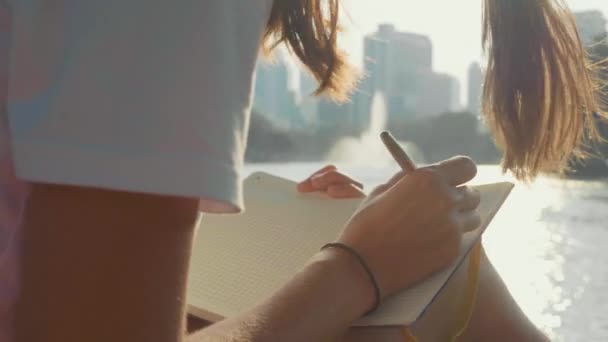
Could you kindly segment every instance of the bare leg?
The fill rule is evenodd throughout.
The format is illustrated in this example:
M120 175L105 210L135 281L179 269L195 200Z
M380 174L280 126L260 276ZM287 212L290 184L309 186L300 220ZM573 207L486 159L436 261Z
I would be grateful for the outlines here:
M482 255L479 286L477 298L470 324L460 340L465 341L516 341L525 342L550 341L529 320L512 297L504 283L484 252Z
M519 341L524 342L549 341L546 337L531 323L521 310L508 291L504 283L482 249L477 297L474 304L472 317L468 327L458 341ZM431 306L423 318L413 327L413 331L420 341L450 341L455 328L458 325L462 308L459 299L465 291L468 261L463 263L448 285ZM403 342L404 339L399 329L371 329L367 330L353 329L346 335L345 341L361 342L374 341L396 341Z

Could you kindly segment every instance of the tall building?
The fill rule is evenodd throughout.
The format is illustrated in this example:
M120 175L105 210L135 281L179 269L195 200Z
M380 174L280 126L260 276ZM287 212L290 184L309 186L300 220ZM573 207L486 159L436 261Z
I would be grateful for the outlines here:
M309 125L319 125L319 105L320 99L312 94L318 88L319 84L308 72L300 72L300 109L302 117L305 123Z
M573 13L582 39L585 46L589 46L593 44L595 40L599 37L603 37L606 33L607 20L601 11L594 10L592 11L586 11Z
M387 24L381 24L376 32L366 37L364 42L365 70L368 76L362 87L363 92L369 94L370 98L376 92L383 92L387 101L389 118L411 114L416 112L421 91L420 80L432 74L432 56L433 50L431 41L427 36L397 31L393 25Z
M365 99L358 99L358 106L369 107L373 95L377 92L382 92L386 99L389 122L393 122L418 115L434 115L445 112L459 109L460 86L456 79L446 74L438 74L433 71L433 48L431 40L426 36L418 34L397 31L393 25L387 24L381 24L376 32L365 37L364 45L364 64L367 77L361 85L361 97Z
M289 87L289 68L283 59L279 59L276 63L268 63L260 62L256 69L256 75L254 101L254 108L259 112L267 116L276 123L285 126L290 126L297 125L300 119L299 110L296 101L296 92Z
M447 95L449 107L448 108L450 112L456 112L462 110L462 107L460 98L461 90L461 86L459 80L455 77L451 75L445 74L448 78L448 83L449 85Z
M258 111L271 116L272 116L280 112L280 98L285 95L284 90L287 90L288 78L288 68L284 63L280 62L276 64L271 64L260 62L256 69L256 76L254 98L254 106Z
M468 70L468 93L467 110L473 114L477 115L481 114L481 104L483 85L483 74L482 70L480 66L477 62L473 62L470 66Z
M320 84L308 73L300 73L300 100L299 104L302 120L302 124L327 130L328 129L332 130L339 135L347 135L356 136L363 128L367 126L368 118L362 119L358 116L360 95L356 92L352 95L349 101L342 103L337 103L322 96L314 96L313 94Z
M425 116L457 111L460 109L460 100L459 102L460 86L459 81L454 77L450 75L441 73L433 73L424 78L424 79L421 83L423 87L422 90L422 94L419 98L419 101L416 114Z

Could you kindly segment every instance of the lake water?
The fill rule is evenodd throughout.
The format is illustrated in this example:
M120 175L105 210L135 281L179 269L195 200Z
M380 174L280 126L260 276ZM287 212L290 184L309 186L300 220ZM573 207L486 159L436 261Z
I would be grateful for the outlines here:
M608 257L608 182L599 181L589 182L542 178L530 185L518 184L486 233L484 243L491 260L502 276L513 295L531 320L555 341L608 341ZM300 164L259 164L246 166L247 172L264 171L295 180L302 179L323 165L312 163ZM393 167L370 167L337 164L340 168L363 182L368 189L384 181L397 170ZM506 180L513 181L511 177L503 176L496 166L482 166L474 184Z

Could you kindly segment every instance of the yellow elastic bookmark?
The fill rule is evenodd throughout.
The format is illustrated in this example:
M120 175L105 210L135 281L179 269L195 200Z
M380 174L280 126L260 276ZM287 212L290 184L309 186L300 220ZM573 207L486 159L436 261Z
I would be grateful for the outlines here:
M458 316L458 322L456 326L455 331L452 335L453 337L450 341L456 341L465 331L469 324L473 312L475 300L477 295L481 256L481 242L478 242L470 254L466 289L464 294L460 313ZM411 332L409 328L404 328L402 332L405 342L418 342L418 340Z

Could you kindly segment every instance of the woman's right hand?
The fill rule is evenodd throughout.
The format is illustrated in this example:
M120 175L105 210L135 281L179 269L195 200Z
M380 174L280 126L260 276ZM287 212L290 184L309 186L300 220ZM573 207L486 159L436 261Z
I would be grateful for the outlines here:
M469 187L461 185L473 179L477 171L475 164L467 157L457 157L446 161L405 174L399 173L387 183L377 188L368 198L350 220L338 241L347 244L356 250L365 258L376 277L383 297L409 287L447 266L454 261L459 252L462 234L475 229L480 225L480 219L477 209L481 198L477 191Z

